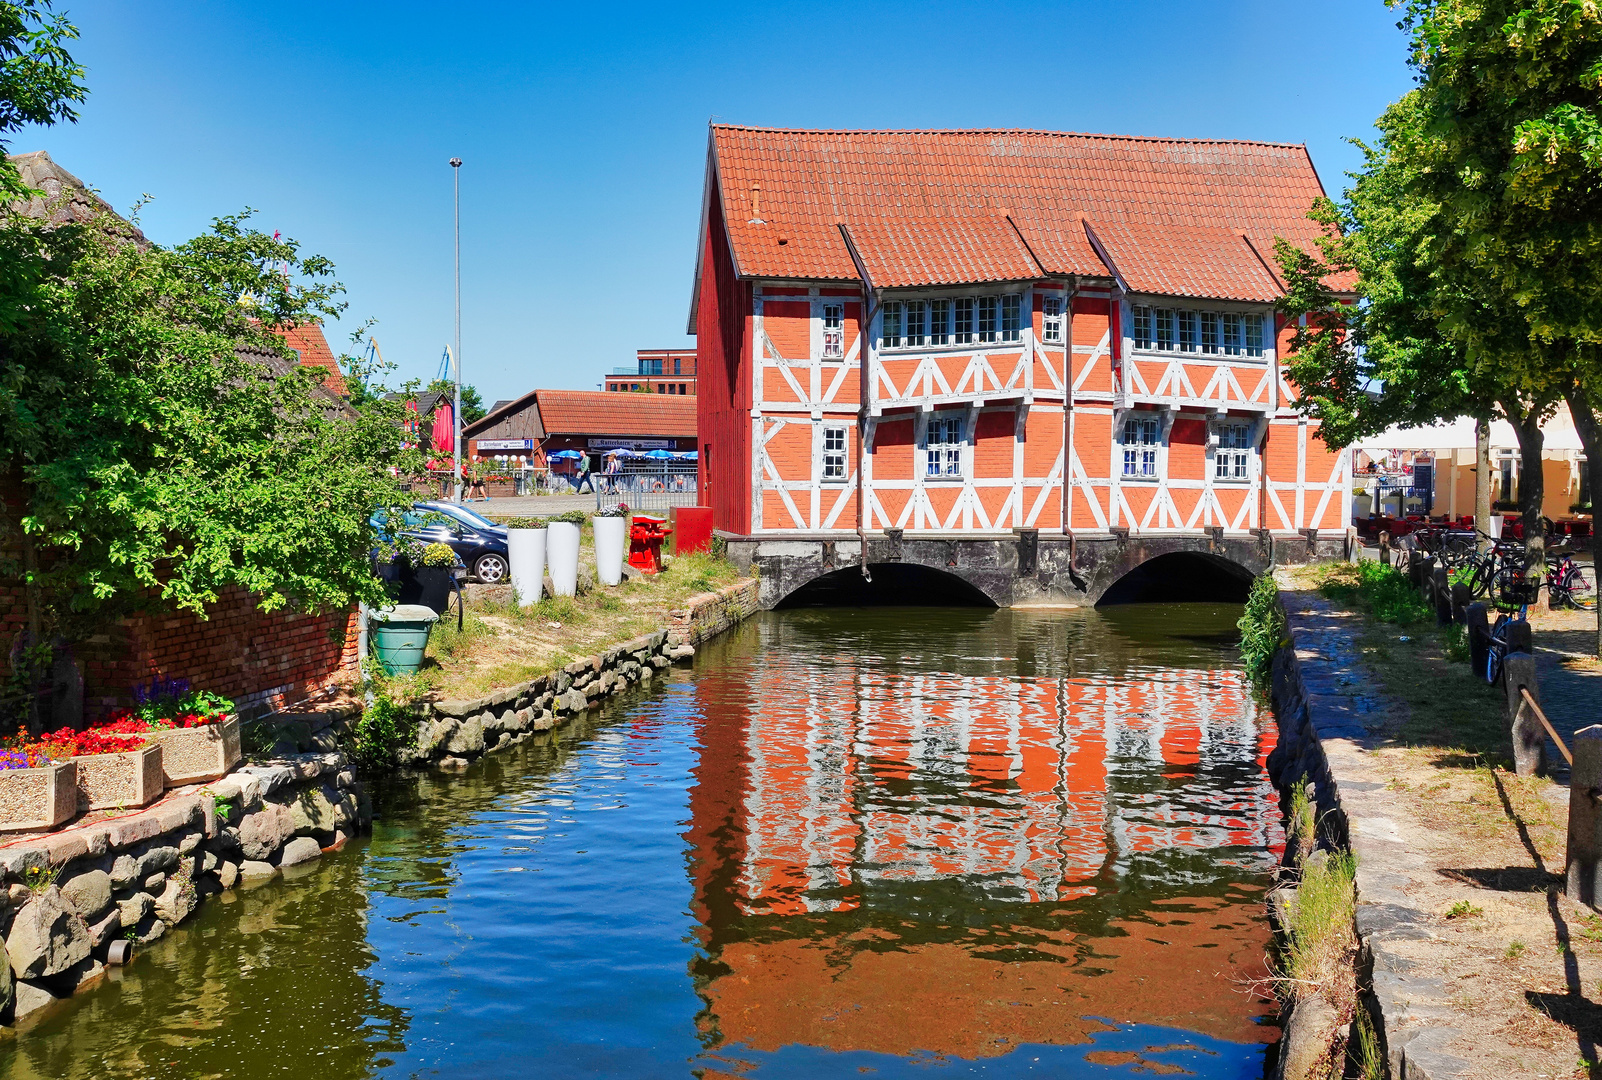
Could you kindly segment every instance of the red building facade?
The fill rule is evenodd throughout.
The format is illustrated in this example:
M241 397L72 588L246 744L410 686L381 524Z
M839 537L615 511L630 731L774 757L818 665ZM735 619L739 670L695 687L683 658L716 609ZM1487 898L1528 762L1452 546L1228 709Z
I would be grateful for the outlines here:
M977 534L1018 529L1140 534L1344 529L1350 465L1295 408L1296 392L1280 371L1291 331L1273 309L1283 290L1272 255L1275 237L1309 247L1318 234L1305 213L1323 190L1305 147L1259 143L1131 138L1022 131L816 132L713 126L690 331L697 336L702 489L720 530L741 535L854 533L857 529Z

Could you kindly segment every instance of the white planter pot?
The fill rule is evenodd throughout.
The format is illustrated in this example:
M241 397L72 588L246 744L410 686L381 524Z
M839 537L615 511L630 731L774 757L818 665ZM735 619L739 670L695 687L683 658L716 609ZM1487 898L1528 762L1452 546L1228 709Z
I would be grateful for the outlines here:
M507 538L511 579L517 603L524 607L537 603L542 596L542 581L545 570L547 542L547 529L512 528L507 530Z
M603 585L616 586L621 583L626 541L628 519L621 517L593 517L597 578Z
M552 580L553 595L570 597L576 595L577 574L581 535L579 526L565 522L552 522L547 529L548 534L546 555L549 572Z

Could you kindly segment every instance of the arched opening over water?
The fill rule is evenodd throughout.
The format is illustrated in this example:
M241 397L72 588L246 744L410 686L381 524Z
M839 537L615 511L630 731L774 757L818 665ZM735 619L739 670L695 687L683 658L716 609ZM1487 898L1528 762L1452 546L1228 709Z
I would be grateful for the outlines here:
M1254 577L1248 569L1226 558L1203 552L1175 552L1158 556L1142 564L1121 577L1103 595L1096 606L1139 603L1208 602L1245 603Z
M821 576L792 592L776 605L776 609L815 607L929 606L949 607L968 606L992 608L998 606L979 589L959 576L921 565L908 563L868 564L872 580L865 580L858 566L843 568Z

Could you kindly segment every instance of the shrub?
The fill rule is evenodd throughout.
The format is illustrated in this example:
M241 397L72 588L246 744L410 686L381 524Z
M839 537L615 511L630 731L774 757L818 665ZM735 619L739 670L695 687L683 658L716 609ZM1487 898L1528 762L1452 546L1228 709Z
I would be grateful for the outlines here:
M1434 611L1423 601L1407 576L1394 568L1374 561L1366 561L1356 564L1343 564L1332 568L1328 576L1320 586L1320 592L1328 598L1365 611L1379 621L1405 626L1434 619Z
M1284 615L1279 603L1277 586L1271 576L1265 575L1255 580L1242 615L1237 624L1241 634L1240 646L1243 664L1253 684L1261 689L1268 684L1273 657L1284 639L1286 626Z

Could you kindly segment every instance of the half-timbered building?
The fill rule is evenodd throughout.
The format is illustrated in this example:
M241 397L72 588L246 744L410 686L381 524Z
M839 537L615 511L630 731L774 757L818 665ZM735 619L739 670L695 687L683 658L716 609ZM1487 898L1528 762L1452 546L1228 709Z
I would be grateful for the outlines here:
M1323 190L1305 146L1018 131L811 131L712 126L690 332L697 336L702 490L725 534L755 537L1014 533L1120 535L1342 532L1348 523L1348 463L1295 408L1296 391L1280 370L1291 331L1273 306L1284 291L1273 252L1276 237L1307 248L1318 235L1306 212Z

